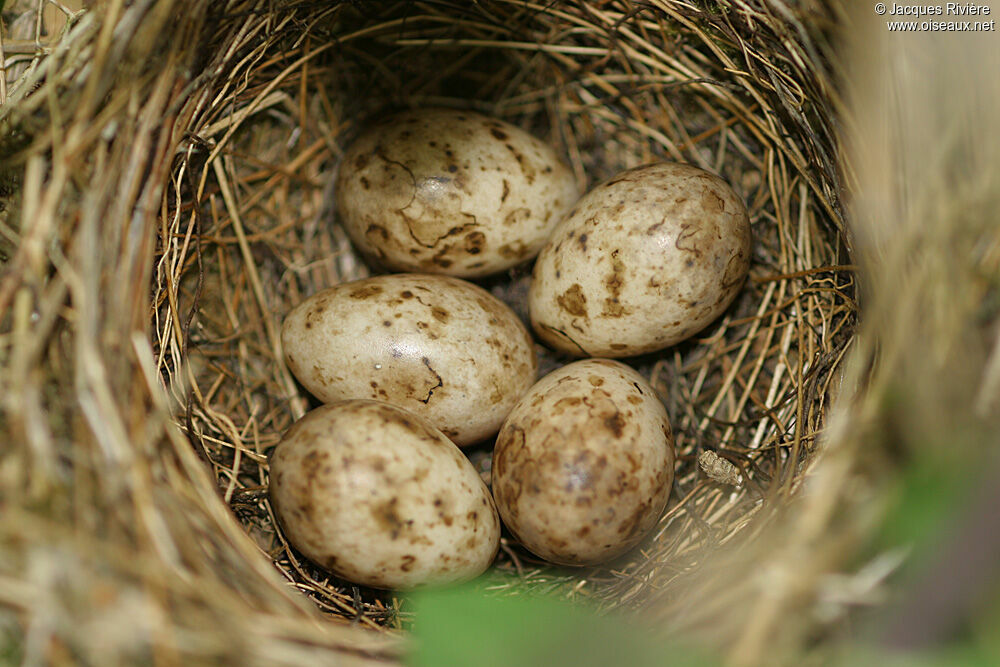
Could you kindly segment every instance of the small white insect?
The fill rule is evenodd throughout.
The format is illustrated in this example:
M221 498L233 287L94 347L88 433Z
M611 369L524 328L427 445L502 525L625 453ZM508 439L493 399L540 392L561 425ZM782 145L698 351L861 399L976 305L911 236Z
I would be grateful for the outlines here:
M742 479L740 473L739 468L732 463L716 454L715 452L706 450L701 453L698 458L699 465L708 477L717 482L739 487L742 483Z

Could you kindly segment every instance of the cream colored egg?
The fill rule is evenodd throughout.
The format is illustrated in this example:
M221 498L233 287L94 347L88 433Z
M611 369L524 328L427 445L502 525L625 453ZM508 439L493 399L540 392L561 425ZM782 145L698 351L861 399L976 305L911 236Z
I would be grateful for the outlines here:
M280 334L286 363L294 375L314 396L325 402L359 398L381 400L406 408L428 421L461 446L471 444L494 435L511 408L536 379L537 363L533 343L526 328L509 307L478 286L453 277L413 274L391 274L340 284L311 296L286 315Z
M534 385L508 416L498 436L492 463L492 490L502 521L526 548L549 561L569 565L591 565L616 557L637 544L655 525L667 503L673 478L674 455L672 434L667 413L653 389L636 371L618 362L604 359L589 359L569 364L547 375Z
M687 164L660 163L628 170L594 188L582 197L566 219L559 224L536 261L529 297L532 326L546 344L578 356L626 357L662 349L695 334L720 315L734 299L750 269L751 231L745 203L721 178Z
M269 494L273 508L288 541L309 559L348 581L372 587L402 589L468 580L482 573L491 564L499 545L500 524L487 487L463 453L441 433L412 413L378 401L356 400L325 405L310 412L289 429L269 459Z
M476 277L498 272L535 256L556 224L580 196L574 176L551 147L513 125L469 111L430 109L398 113L362 132L345 153L336 178L335 197L339 220L359 250L390 269Z

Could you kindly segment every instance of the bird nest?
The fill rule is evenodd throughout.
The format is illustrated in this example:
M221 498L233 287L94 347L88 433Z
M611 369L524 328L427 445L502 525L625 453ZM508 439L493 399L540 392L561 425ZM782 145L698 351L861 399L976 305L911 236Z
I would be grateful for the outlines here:
M671 500L654 533L635 550L604 568L566 569L542 563L508 537L493 568L490 590L514 594L535 591L590 601L605 610L639 610L665 627L713 632L721 645L749 646L744 625L717 623L719 609L747 594L709 562L730 543L754 544L797 495L817 452L857 324L856 282L843 205L845 166L836 134L837 106L829 42L834 10L822 2L797 3L795 11L775 0L718 2L361 2L140 0L66 14L59 33L36 16L31 36L6 42L8 68L0 117L3 160L0 249L4 440L14 443L0 465L4 517L0 518L0 599L25 631L21 651L53 658L185 660L245 657L288 663L334 651L355 659L395 657L412 611L395 593L354 587L304 560L284 539L267 499L268 455L289 426L315 404L283 364L278 330L285 312L327 286L371 275L333 214L331 181L345 147L366 120L387 110L436 106L472 109L516 124L556 147L585 188L629 167L661 159L689 163L721 175L747 203L754 236L750 278L723 316L686 343L628 361L659 390L673 422L678 459ZM479 282L524 317L529 264ZM691 582L710 579L715 601L691 607ZM6 3L4 18L11 26L36 3ZM554 352L542 352L543 372L569 361ZM489 470L489 448L468 451L482 471Z

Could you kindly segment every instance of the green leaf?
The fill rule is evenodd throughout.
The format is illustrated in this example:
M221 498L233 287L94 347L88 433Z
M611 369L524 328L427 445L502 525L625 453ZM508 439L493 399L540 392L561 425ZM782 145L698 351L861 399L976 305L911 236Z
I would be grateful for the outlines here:
M563 600L537 596L522 591L502 597L487 593L480 584L413 594L411 600L415 616L413 631L416 648L408 663L416 667L438 667L454 665L544 667L566 663L578 667L604 667L610 664L625 664L635 667L669 664L684 667L706 667L720 663L693 650L655 640L650 634L617 615L600 615L590 608Z

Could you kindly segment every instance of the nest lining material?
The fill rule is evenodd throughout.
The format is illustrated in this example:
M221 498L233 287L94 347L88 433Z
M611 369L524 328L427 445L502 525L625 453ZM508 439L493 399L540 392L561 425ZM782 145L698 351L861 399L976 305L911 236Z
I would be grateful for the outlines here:
M681 457L676 497L654 540L611 570L557 571L507 543L497 568L517 574L510 581L548 590L560 587L614 606L633 605L697 563L701 550L742 528L758 500L791 485L821 423L827 385L849 339L854 317L851 277L841 266L832 204L819 198L816 175L795 172L796 145L790 151L768 141L766 122L708 67L682 78L695 64L661 22L640 13L601 32L598 16L512 7L510 16L483 16L428 6L425 13L410 7L385 16L332 15L329 29L360 35L335 48L305 40L302 49L314 57L293 70L283 63L254 69L239 99L265 100L208 168L210 175L198 214L177 216L161 259L176 269L156 272L157 287L166 307L158 311L159 350L188 348L187 356L160 355L165 371L190 361L193 392L185 398L185 429L212 465L228 500L261 545L322 608L375 623L398 622L390 596L365 591L360 611L353 590L299 559L274 532L273 518L261 494L266 485L266 453L310 401L281 365L275 329L285 311L322 287L368 274L339 229L331 228L329 180L339 152L368 115L396 105L472 106L533 129L568 155L581 181L590 185L621 169L659 158L683 160L723 174L749 202L756 235L755 266L747 288L721 323L700 334L698 340L635 362L667 397ZM747 487L737 494L700 476L695 458L704 450L717 451L742 469ZM523 288L528 268L486 282L489 287L523 313ZM196 308L185 339L178 340L170 294L180 310ZM549 369L566 361L549 352L542 365ZM282 86L272 83L288 71Z
M393 640L293 622L312 613L291 588L303 592L322 610L374 629L399 627L407 612L395 596L338 582L299 558L278 533L266 497L268 451L311 403L281 363L277 329L286 310L319 289L369 272L331 218L330 177L344 146L366 118L389 108L436 105L473 108L516 123L550 142L568 158L582 185L591 185L621 169L657 159L685 161L719 173L747 200L755 235L753 263L745 289L725 315L690 342L632 361L664 395L674 425L680 464L670 505L653 538L609 568L569 571L551 568L506 541L495 567L511 585L595 601L606 609L670 607L679 579L736 536L761 530L760 509L780 505L794 492L819 434L856 321L855 285L844 232L830 74L825 68L823 4L809 5L792 14L780 2L737 2L701 7L679 3L343 3L144 1L75 14L67 32L9 86L1 116L5 152L18 156L3 221L6 240L0 300L6 343L4 429L18 442L1 471L5 497L17 490L26 497L4 518L4 554L12 553L13 522L43 521L67 560L37 562L35 578L68 610L72 596L108 595L107 612L133 604L145 626L111 650L207 656L283 651L282 660L321 647L389 657L396 651ZM521 313L529 267L484 283ZM741 486L720 483L699 470L698 458L709 451L738 468ZM226 617L239 629L268 627L259 646L226 647L219 633ZM82 628L52 630L78 652L100 651ZM275 577L261 551L268 554L291 587ZM549 352L545 369L568 361ZM31 607L13 593L7 605Z

